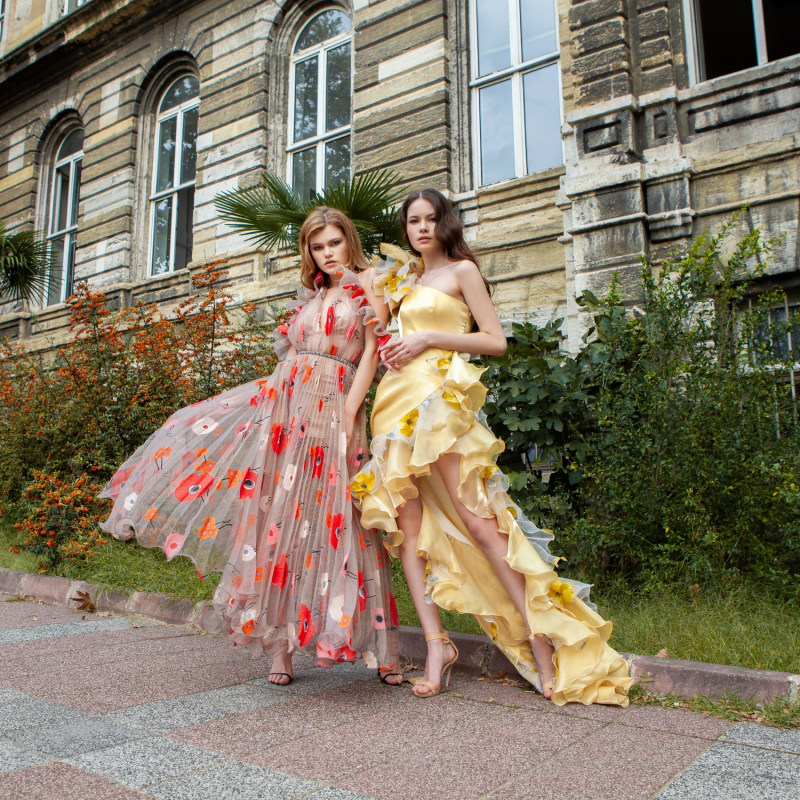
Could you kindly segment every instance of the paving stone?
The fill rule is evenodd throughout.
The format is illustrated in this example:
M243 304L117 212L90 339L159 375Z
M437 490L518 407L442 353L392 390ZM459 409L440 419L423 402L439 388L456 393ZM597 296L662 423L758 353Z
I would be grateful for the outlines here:
M800 759L797 755L727 742L720 742L714 744L688 769L671 783L661 794L657 795L658 800L761 800L768 798L779 798L783 800L798 800L800 796Z
M64 762L54 761L49 763L10 773L0 774L0 796L6 800L146 800L151 795L144 795L116 783L80 770Z
M19 729L75 722L88 718L86 714L69 707L35 697L30 697L22 693L10 690L3 690L2 702L0 702L0 728L5 736Z
M99 620L88 620L84 622L62 623L30 628L0 630L0 646L23 643L43 639L65 637L131 628L133 621L127 618L107 618Z
M306 795L307 800L374 800L374 798L369 798L363 795L357 794L347 790L333 787L327 787L317 791Z
M7 734L7 738L21 746L28 747L59 758L67 757L95 750L101 750L122 742L127 742L145 735L142 731L105 721L101 718L85 716L79 719L43 726L19 728Z
M51 757L34 750L21 747L14 743L4 738L0 738L0 773L5 773L23 769L50 761Z
M735 724L728 729L722 738L726 741L796 754L800 754L800 730L788 730L766 727L753 723L742 722Z
M222 761L222 757L203 749L158 736L152 736L96 752L76 755L68 762L84 770L115 780L137 789L142 789L180 777L184 778Z
M226 762L220 765L197 771L180 779L148 787L149 793L163 800L250 800L291 800L304 798L316 788L324 788L317 783L251 765L234 762Z
M576 742L575 746L560 750L543 764L497 790L491 795L493 800L563 800L568 797L583 800L646 800L663 787L677 772L685 768L709 747L709 741L699 738L649 731L643 736L641 730L611 724ZM715 800L725 796L720 794Z

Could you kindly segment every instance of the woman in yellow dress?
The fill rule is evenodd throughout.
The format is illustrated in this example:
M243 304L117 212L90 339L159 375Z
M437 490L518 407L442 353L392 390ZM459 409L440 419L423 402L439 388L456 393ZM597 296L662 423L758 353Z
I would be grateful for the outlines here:
M429 649L424 678L416 681L413 691L419 698L437 695L459 654L441 624L438 607L471 614L528 681L559 706L569 701L628 705L627 692L632 682L624 659L606 644L613 626L601 618L588 600L588 585L559 578L553 568L558 560L547 549L553 534L535 527L506 493L508 482L494 462L504 446L488 429L481 409L487 390L480 382L481 371L459 354L502 355L506 349L506 339L475 257L463 239L462 226L448 201L436 190L427 189L410 194L398 214L414 259L398 248L383 248L388 259L379 266L373 289L399 321L400 334L381 342L381 357L388 369L378 388L372 418L372 457L352 483L353 494L361 504L363 525L385 530L388 551L400 558Z

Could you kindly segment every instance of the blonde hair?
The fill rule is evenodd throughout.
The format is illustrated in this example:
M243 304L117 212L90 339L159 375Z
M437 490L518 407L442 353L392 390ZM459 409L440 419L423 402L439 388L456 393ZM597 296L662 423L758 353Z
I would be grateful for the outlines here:
M337 209L321 206L313 210L306 218L302 225L299 237L300 271L300 279L303 286L310 289L315 288L315 281L320 275L324 285L328 285L329 277L317 267L310 249L310 238L329 225L334 225L340 229L346 242L350 263L344 266L362 270L368 266L357 231L353 223L344 213Z

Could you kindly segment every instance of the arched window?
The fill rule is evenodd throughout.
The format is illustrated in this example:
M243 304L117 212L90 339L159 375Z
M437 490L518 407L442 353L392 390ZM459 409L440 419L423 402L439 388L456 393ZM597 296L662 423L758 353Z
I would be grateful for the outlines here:
M47 239L50 245L51 267L47 283L46 301L48 306L62 302L72 293L74 275L79 196L83 150L83 129L73 127L64 137L56 149L49 178L50 196L48 206Z
M301 31L295 43L291 59L288 164L288 180L296 191L305 200L313 193L350 175L351 151L352 45L351 22L346 13L338 9L327 9L314 16Z
M192 247L192 225L194 201L196 162L196 144L198 125L199 81L194 75L186 74L173 81L162 95L157 107L155 142L150 200L150 222L149 271L152 276L185 267L191 261Z

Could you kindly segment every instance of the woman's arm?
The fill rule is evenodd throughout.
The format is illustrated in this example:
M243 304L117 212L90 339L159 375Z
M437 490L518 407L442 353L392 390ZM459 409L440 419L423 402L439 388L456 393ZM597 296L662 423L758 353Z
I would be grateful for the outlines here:
M348 442L350 441L356 417L372 382L378 364L377 341L373 330L374 324L365 327L365 344L363 353L344 404L345 424L345 429Z
M427 348L437 348L482 355L503 355L507 347L506 338L482 277L476 265L466 260L453 266L453 274L466 304L469 308L479 330L475 332L459 334L434 329L394 338L381 349L381 358L389 368L398 368Z

